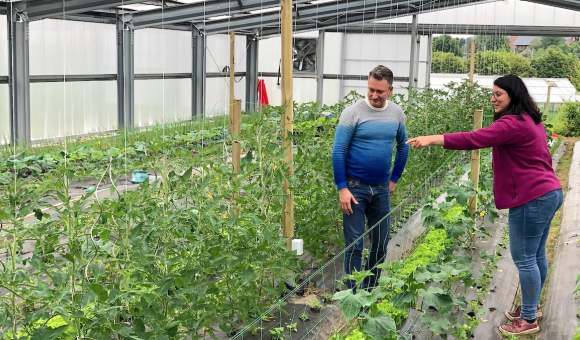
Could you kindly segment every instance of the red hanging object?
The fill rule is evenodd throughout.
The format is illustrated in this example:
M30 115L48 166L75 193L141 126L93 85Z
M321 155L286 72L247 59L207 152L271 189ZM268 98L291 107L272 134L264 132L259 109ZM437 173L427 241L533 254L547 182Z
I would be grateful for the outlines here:
M262 79L258 79L258 93L259 101L261 105L261 106L263 109L265 105L269 105L269 102L265 85L265 81Z

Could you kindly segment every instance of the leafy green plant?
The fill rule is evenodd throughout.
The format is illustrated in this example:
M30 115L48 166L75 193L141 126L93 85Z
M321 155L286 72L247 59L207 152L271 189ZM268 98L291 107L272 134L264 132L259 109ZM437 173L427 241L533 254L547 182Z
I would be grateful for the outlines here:
M286 325L286 329L291 332L297 332L297 323L294 323Z
M323 295L323 299L322 299L324 303L328 303L332 302L333 298L333 295L331 294L326 293Z
M576 102L566 102L560 107L554 122L553 132L564 136L575 137L580 136L580 103Z
M366 334L362 331L358 329L354 329L345 339L346 340L368 340L369 338L369 336L365 335Z
M402 323L404 319L408 318L408 314L406 310L395 307L392 303L393 302L387 301L386 300L377 304L377 307L388 315L394 320L397 325Z
M304 313L302 314L301 314L299 318L300 318L301 321L305 322L309 320L309 317Z
M270 335L272 340L283 340L285 337L284 332L284 328L282 327L278 327L270 330Z
M0 338L6 334L41 337L48 332L72 333L77 338L168 338L180 336L196 339L213 336L217 326L227 334L250 321L278 300L285 288L279 284L301 270L298 258L284 246L287 240L279 237L279 228L285 196L281 183L287 172L280 146L281 108L269 107L259 114L245 116L242 132L237 138L244 151L239 174L232 174L231 164L225 155L233 141L226 127L228 118L177 123L111 137L97 136L64 146L57 144L22 150L7 149L0 153L0 201L7 203L0 207L0 222L4 240L0 246L6 258L2 279L5 290L0 299ZM294 175L289 180L295 196L295 236L305 240L305 245L317 263L326 260L334 245L343 244L341 214L337 206L330 153L338 118L321 117L317 104L296 105L297 133L291 136L295 149ZM409 134L416 135L445 129L460 130L470 126L465 107L480 107L483 90L454 85L449 91L413 92L411 98L395 97L408 113ZM442 164L447 152L439 150L426 156L414 152L393 202L399 201ZM387 335L393 317L373 307L364 317L363 326L370 336ZM157 178L126 190L123 180L135 169L146 169ZM386 292L380 287L374 301L362 291L356 294L357 307L353 314L360 315L360 306L371 307ZM383 286L411 287L413 292L423 285L413 274L408 278L399 277ZM339 117L344 107L360 97L352 92L345 100L321 110ZM36 244L31 258L22 257L26 243ZM413 212L417 204L401 208L402 221ZM47 324L60 318L68 324L52 329ZM78 191L88 183L95 185L95 192ZM344 296L346 302L354 296L351 291ZM110 197L97 196L107 190ZM437 124L426 124L427 119Z
M256 334L257 336L258 332L264 331L262 330L265 328L261 327L252 327L250 330L251 334L255 336Z
M319 298L314 297L314 298L310 303L310 309L313 311L318 312L321 310L322 306L320 302L321 301L317 299Z

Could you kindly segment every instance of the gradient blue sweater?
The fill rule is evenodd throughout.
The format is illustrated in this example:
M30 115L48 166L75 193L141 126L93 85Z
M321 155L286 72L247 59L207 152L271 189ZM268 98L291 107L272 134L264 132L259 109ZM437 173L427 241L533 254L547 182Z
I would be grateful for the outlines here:
M332 155L335 181L338 189L347 188L347 175L367 184L381 184L390 180L397 182L401 176L408 158L410 146L405 144L408 138L405 123L405 116L403 110L393 102L388 101L385 109L376 109L371 107L366 100L362 99L344 110L341 115L336 133ZM391 163L396 140L396 152L393 169L391 173Z

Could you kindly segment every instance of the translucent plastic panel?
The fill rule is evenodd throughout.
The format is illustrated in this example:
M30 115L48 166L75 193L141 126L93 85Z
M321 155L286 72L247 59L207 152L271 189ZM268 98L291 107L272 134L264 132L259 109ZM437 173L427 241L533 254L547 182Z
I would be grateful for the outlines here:
M345 38L346 49L345 49L343 74L354 75L368 75L368 72L378 65L382 64L390 68L393 72L395 77L408 77L410 65L409 62L411 46L411 35L361 34L347 34Z
M191 83L191 79L168 79L164 80L139 80L135 81L135 124L140 127L179 120L188 119L192 114Z
M205 112L207 116L215 116L229 113L229 78L225 77L223 78L207 78L206 83L206 103L205 101L206 108ZM236 82L234 88L234 97L237 99L242 99L242 111L245 107L245 78L236 78ZM268 96L270 96L270 92L268 92Z
M4 76L8 75L8 51L7 30L7 20L5 15L0 15L0 76Z
M90 74L115 74L117 69L116 32L115 25L72 21L46 19L44 20L31 22L29 27L30 41L30 75Z
M206 50L206 69L208 73L221 72L227 65L229 68L230 60L230 39L229 35L220 34L218 35L212 35L207 37ZM234 64L234 70L238 72L244 72L246 67L246 59L247 51L246 36L236 36L234 47L235 51ZM270 55L269 58L275 58L275 55Z
M192 36L191 32L156 29L142 29L135 31L134 36L135 46L135 73L191 73L192 69Z
M10 127L9 112L9 108L8 85L4 84L0 84L0 144L3 144L9 141L10 137Z
M67 136L113 130L117 128L117 84L113 81L96 81L91 82L47 83L34 83L30 84L31 92L31 135L33 140L56 138Z

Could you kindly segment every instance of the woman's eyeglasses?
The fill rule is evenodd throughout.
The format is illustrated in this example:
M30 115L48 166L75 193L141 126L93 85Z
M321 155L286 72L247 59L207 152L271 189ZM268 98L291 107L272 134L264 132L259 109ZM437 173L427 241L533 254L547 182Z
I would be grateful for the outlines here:
M498 99L501 95L508 94L504 92L500 92L498 91L496 92L492 92L491 94L494 99Z

